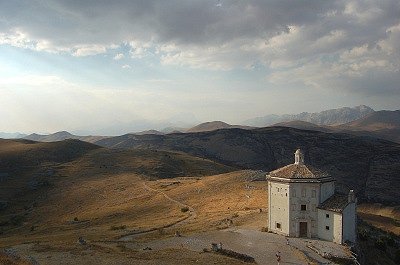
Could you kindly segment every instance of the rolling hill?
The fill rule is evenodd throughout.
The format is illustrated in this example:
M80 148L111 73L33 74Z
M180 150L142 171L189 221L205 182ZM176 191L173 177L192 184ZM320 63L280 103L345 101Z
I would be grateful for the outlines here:
M156 149L180 151L196 156L207 158L231 166L252 169L272 170L293 162L293 152L298 148L305 150L307 162L330 173L342 184L356 190L360 198L371 201L380 201L388 203L400 203L400 145L392 142L366 137L361 137L345 134L320 132L316 131L302 130L284 127L270 127L252 130L234 129L226 129L207 132L164 135L126 135L104 139L95 143L99 145L112 148L127 149Z
M111 150L77 140L70 140L48 143L25 140L0 140L0 171L2 176L0 190L1 206L0 213L0 248L9 247L15 250L26 246L29 254L35 253L36 258L47 252L43 260L39 258L40 263L58 264L63 262L69 264L93 264L84 260L99 256L113 260L108 264L136 264L143 261L143 252L131 251L127 259L123 242L117 240L123 236L135 234L147 238L171 237L178 228L184 233L192 231L214 230L226 227L228 218L235 218L235 223L239 224L254 218L265 218L265 213L260 214L258 210L266 207L264 183L251 184L258 189L248 190L242 189L253 175L247 171L231 172L234 168L202 158L193 157L184 153L152 150ZM243 264L231 259L217 256L213 253L201 255L183 249L169 253L151 251L145 260L158 264L159 255L163 261L170 259L172 264L178 260L187 264L194 264L193 255L203 260L203 264L213 264L217 260L221 264ZM76 243L79 236L87 240L90 253L86 253L86 247ZM190 212L183 211L183 205L190 205Z
M44 135L34 133L23 137L23 139L41 142L53 142L66 140L71 139L75 139L91 143L107 137L103 136L80 136L72 134L66 131L61 131L52 134Z
M186 130L185 132L189 133L200 132L212 131L222 129L240 128L243 129L254 129L254 127L239 125L231 125L227 123L220 121L211 121L213 122L208 122L202 123L198 125Z
M333 130L328 126L320 126L309 122L296 120L294 121L292 121L277 123L271 126L272 127L287 127L304 130L309 130L325 132L330 132Z
M400 110L396 110L394 111L380 111L374 112L362 118L349 123L338 126L332 127L336 130L339 130L350 133L361 135L371 136L388 140L400 143Z

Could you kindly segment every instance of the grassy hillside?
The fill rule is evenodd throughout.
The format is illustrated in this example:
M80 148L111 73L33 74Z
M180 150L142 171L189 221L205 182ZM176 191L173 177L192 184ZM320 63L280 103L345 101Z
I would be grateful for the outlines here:
M137 182L147 179L170 178L181 176L199 177L232 171L234 168L222 165L206 159L194 157L183 153L146 150L112 150L76 140L69 140L51 143L41 143L25 140L1 140L0 151L0 175L1 179L0 196L0 232L11 230L27 222L35 208L43 203L49 206L45 212L48 216L57 206L68 212L68 206L75 205L77 197L81 203L88 202L95 197L85 190L79 191L87 183L98 181L108 184L112 190L117 177L127 177L133 181L132 185L138 185ZM55 217L66 220L73 215L63 216L58 212ZM161 218L165 213L163 209L158 209ZM44 218L43 214L39 214L40 221Z
M255 130L227 129L209 132L165 135L127 135L101 140L95 143L104 146L114 148L137 149L145 149L149 148L182 151L197 156L207 158L228 165L252 169L273 170L293 162L294 157L293 152L300 147L305 153L306 162L330 173L337 179L339 183L356 190L358 197L365 200L400 204L400 145L392 142L366 137L359 137L346 134L328 133L282 127L269 127Z

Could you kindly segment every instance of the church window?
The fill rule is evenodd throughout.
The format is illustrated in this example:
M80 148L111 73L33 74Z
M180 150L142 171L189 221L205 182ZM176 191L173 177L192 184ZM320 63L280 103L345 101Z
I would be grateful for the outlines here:
M301 205L301 211L306 211L306 205Z
M312 198L315 198L316 196L316 190L312 190Z
M328 214L326 214L326 218L329 218L331 216Z
M277 229L281 229L281 223L276 223L276 227Z
M324 227L327 229L325 230L330 230L330 227L328 226Z

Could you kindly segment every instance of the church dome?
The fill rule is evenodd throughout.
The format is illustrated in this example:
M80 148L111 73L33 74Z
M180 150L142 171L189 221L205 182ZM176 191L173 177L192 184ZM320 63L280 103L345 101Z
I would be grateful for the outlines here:
M330 175L326 172L322 171L304 163L304 156L301 150L297 149L295 153L295 159L294 163L272 171L267 175L267 179L283 180L287 180L313 182L325 181L331 179Z

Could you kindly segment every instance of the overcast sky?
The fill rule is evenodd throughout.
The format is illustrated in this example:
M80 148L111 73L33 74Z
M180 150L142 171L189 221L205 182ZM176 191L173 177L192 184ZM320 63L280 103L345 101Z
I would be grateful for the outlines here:
M116 134L166 125L170 122L193 123L215 120L237 123L247 119L273 113L277 114L320 111L325 109L365 104L377 109L399 109L400 93L400 0L344 1L231 0L164 0L126 1L112 0L0 0L0 132L52 132L64 130L102 134Z

